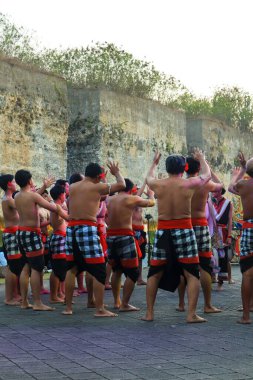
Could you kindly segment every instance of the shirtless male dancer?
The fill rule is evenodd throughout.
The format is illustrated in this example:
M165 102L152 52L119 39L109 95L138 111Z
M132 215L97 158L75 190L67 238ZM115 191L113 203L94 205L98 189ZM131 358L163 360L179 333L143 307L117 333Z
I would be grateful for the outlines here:
M137 207L152 207L155 203L152 192L152 199L142 199L141 197L132 195L131 191L134 186L133 182L125 178L126 188L115 195L109 198L107 207L108 209L108 227L107 234L108 256L109 263L112 265L113 272L112 279L112 288L114 299L114 307L118 309L121 312L136 311L141 310L129 304L130 298L134 289L135 284L139 276L139 260L134 237L134 233L132 229L132 218L133 210ZM122 273L124 273L126 277L123 288L123 296L121 301L120 297L121 279Z
M5 228L2 236L3 240L4 252L7 260L8 266L5 279L5 305L15 306L19 305L20 307L20 302L15 298L15 294L17 289L17 282L22 270L24 263L22 259L22 255L17 244L16 233L18 229L19 219L19 215L16 208L14 200L12 196L16 189L16 184L13 175L10 174L0 175L0 186L5 192L5 193L2 199L2 208L4 220Z
M93 282L96 310L95 317L112 317L117 316L104 308L104 291L106 274L105 261L97 231L97 221L96 216L98 212L101 197L110 193L117 192L125 188L125 182L119 170L118 165L113 162L109 162L108 167L112 175L115 176L117 182L111 185L107 183L100 183L100 176L103 171L102 167L95 163L91 163L86 167L84 179L71 185L69 199L69 221L67 229L66 244L66 251L69 271L67 271L66 282L66 309L63 314L68 315L72 315L72 300L75 282L75 276L80 272L87 271L94 277Z
M58 291L61 285L65 280L67 268L65 243L66 237L66 231L67 223L62 217L52 211L50 217L51 224L53 228L53 233L50 240L50 258L52 267L52 271L50 277L50 303L63 303L65 299L58 296ZM56 185L50 190L50 194L55 204L58 204L62 208L65 202L65 190L61 185ZM68 216L66 212L66 219L68 219ZM61 211L65 212L64 210Z
M158 287L167 263L167 259L166 248L170 240L172 242L177 259L182 269L187 281L188 308L187 319L188 323L204 322L207 321L196 314L196 309L199 292L199 261L197 245L195 236L191 221L191 200L193 195L196 190L207 183L211 177L209 168L201 151L195 149L194 157L200 161L202 171L202 175L198 177L183 179L182 177L185 170L186 160L183 156L177 155L171 155L166 158L166 170L170 177L163 179L157 180L154 173L160 159L161 155L156 153L147 177L147 185L154 191L158 204L158 229L156 233L153 252L151 258L146 291L147 301L147 309L146 316L141 319L145 321L153 321L154 317L154 305ZM159 241L164 233L168 242L164 241L162 247Z
M243 317L237 322L243 324L251 324L250 313L250 305L253 295L253 157L246 162L244 155L240 152L239 157L241 165L241 169L235 168L232 174L231 182L229 186L229 191L241 197L243 212L243 230L240 245L240 266L242 274L241 294L243 309ZM242 179L246 173L249 177L249 179Z
M26 170L18 170L15 175L15 181L20 187L20 192L15 197L15 204L20 217L19 226L17 233L18 242L21 252L26 263L24 266L20 276L20 284L22 301L21 308L25 309L33 307L33 310L49 311L53 310L52 308L47 306L42 303L40 295L40 285L41 273L44 267L44 261L43 248L40 233L39 207L42 207L51 211L59 213L61 216L61 208L44 200L42 196L33 191L34 187L31 173ZM30 271L31 269L31 285L34 303L33 306L29 305L27 297L28 293Z
M223 186L221 183L216 183L211 180L195 191L191 201L191 219L197 242L198 247L199 259L200 280L204 297L204 313L217 313L222 311L211 305L211 276L212 272L211 261L212 254L211 245L211 240L205 211L209 193L212 192L221 190ZM199 160L189 156L187 159L188 169L186 170L187 178L193 178L198 176L201 169ZM184 297L186 285L184 278L182 275L180 286L178 287L179 299L179 304L178 311L185 311L184 304Z

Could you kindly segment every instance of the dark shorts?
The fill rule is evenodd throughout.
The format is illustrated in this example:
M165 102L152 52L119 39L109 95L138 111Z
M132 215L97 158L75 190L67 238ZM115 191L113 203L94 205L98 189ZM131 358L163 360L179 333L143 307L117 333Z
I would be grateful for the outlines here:
M68 269L69 270L74 267L77 267L78 273L85 271L89 272L93 276L100 282L105 285L106 272L106 268L104 256L101 246L99 237L97 233L97 227L93 226L85 225L80 224L75 226L68 227L66 233L66 257Z
M23 257L18 246L17 240L16 237L16 233L10 233L4 232L2 236L3 242L3 246L4 254L11 272L18 276L21 274L23 267L25 263L23 259Z
M199 259L200 260L199 264L200 268L204 270L205 271L210 274L211 277L212 273L212 269L211 262L211 258L203 257L200 256Z
M240 259L240 266L241 272L242 274L253 267L253 256L250 256L244 259Z
M16 235L20 251L23 257L24 262L30 264L31 268L39 272L42 272L44 268L44 260L43 247L40 235L36 232L30 231L17 231Z
M52 269L55 276L59 278L60 282L61 282L65 281L67 269L67 263L65 259L51 259Z
M136 249L135 240L133 236L107 236L108 256L108 260L112 267L113 271L120 271L135 282L137 281L139 274L139 265L138 254Z

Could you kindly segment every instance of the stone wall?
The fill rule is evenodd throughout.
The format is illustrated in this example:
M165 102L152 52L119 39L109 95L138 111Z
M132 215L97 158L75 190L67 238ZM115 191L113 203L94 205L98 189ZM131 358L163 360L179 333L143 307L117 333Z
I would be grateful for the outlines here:
M31 171L36 182L41 181L45 174L53 174L58 177L65 177L66 173L66 145L68 130L68 106L67 87L65 81L58 77L40 72L7 59L0 58L0 172L5 173L15 173L17 169L25 168Z

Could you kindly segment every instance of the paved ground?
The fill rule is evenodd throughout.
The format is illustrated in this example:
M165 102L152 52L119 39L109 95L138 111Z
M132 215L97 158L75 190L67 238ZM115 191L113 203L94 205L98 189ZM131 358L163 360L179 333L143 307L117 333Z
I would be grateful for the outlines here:
M141 306L143 311L136 313L123 313L116 319L94 319L92 310L85 309L86 294L76 298L75 313L72 317L61 316L62 306L57 306L57 311L50 313L23 311L18 308L8 307L1 304L0 309L0 379L18 379L108 379L112 380L149 379L185 379L189 380L212 379L221 380L236 379L253 379L253 326L243 326L235 323L240 314L236 309L240 303L240 276L238 266L233 266L233 272L237 282L234 286L226 284L223 292L213 292L214 304L223 308L223 314L208 316L208 323L197 325L186 325L184 313L176 313L177 295L162 291L158 293L155 322L150 323L139 321L145 310L145 287L137 287L133 297L133 304ZM106 291L106 302L112 306L111 291ZM201 294L198 312L202 315L203 300ZM2 285L0 291L2 300L4 289Z

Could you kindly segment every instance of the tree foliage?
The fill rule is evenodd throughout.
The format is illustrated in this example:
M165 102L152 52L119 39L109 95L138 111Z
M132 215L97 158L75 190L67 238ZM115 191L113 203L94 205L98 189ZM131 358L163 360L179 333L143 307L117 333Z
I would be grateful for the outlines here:
M130 95L154 100L179 110L183 110L189 115L196 117L202 115L213 116L222 120L228 124L244 131L252 129L253 119L253 101L251 95L236 87L217 89L211 98L198 98L188 90L179 80L158 71L152 63L137 59L131 54L111 43L96 43L85 48L53 49L41 48L32 35L27 32L23 27L17 27L4 15L0 13L0 52L9 57L14 57L26 63L35 65L41 69L58 74L64 78L73 85L91 88L104 88Z

